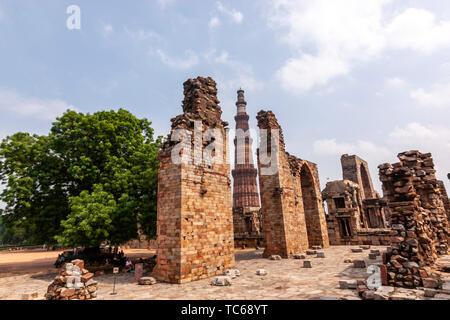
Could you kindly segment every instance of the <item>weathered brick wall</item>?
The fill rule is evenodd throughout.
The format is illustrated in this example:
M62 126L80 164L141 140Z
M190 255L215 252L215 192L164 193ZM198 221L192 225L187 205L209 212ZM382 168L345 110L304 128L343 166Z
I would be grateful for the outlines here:
M377 196L376 192L373 186L367 162L355 155L344 154L341 158L341 162L343 173L343 179L352 181L358 184L360 187L362 199L371 198L376 198Z
M447 219L450 225L450 202L447 191L445 187L445 185L443 181L438 180L438 184L441 194L444 207L446 211Z
M263 235L262 222L261 209L258 207L243 207L239 208L233 208L233 218L235 246L236 248L240 248L244 245L248 247L259 247L263 245Z
M355 155L351 156L346 154L341 157L341 161L344 180L340 180L328 182L325 189L322 191L323 199L326 200L328 211L327 221L330 243L334 245L386 245L390 244L390 230L386 225L386 218L385 214L387 207L386 201L380 198L377 192L373 189L373 185L370 176L367 162Z
M197 79L190 79L184 83L183 114L172 119L172 130L168 140L162 147L159 156L158 189L157 246L157 264L152 275L160 280L175 283L182 283L204 278L223 273L226 269L233 268L235 264L234 252L230 167L227 158L227 148L226 129L227 123L221 120L221 110L218 104L216 85L211 78L198 77ZM202 141L202 137L194 134L194 121L201 121L203 132L208 129L217 128L225 139L215 139L216 150L223 150L223 163L207 163L203 161L199 164L191 160L196 157L201 160L201 153L195 153L194 141L204 147L207 143ZM191 148L191 153L182 151L184 157L192 161L184 161L178 164L174 163L171 156L172 151L178 142L172 142L171 137L176 129L185 129L192 133L191 139L186 142Z
M271 158L271 129L279 130L278 146L275 150L274 158L278 168L273 174L263 174L262 170L269 167L275 163L265 164L261 161L262 151L258 149L258 161L261 201L261 207L263 218L263 225L265 244L264 256L276 254L286 258L292 257L296 253L304 252L312 245L321 245L325 248L329 246L325 215L319 187L317 168L315 164L297 158L288 154L285 150L284 140L282 131L274 114L270 111L260 111L257 116L259 129L267 130L268 147L267 156ZM261 139L265 138L262 134Z
M439 252L443 253L447 251L448 226L440 193L435 174L433 161L430 153L424 154L417 151L408 151L398 155L400 162L393 164L383 164L379 166L379 173L391 212L392 233L391 244L392 249L386 256L388 275L388 282L393 285L409 287L422 286L422 279L428 276L430 271L426 267L434 264Z

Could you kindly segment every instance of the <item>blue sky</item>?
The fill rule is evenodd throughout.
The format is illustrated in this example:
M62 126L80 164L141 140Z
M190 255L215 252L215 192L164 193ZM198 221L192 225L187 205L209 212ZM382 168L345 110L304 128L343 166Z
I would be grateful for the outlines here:
M0 138L18 131L46 134L53 119L68 108L89 112L105 109L126 108L138 116L150 119L158 135L167 135L171 118L181 113L182 84L186 79L200 75L213 77L217 81L224 119L234 126L236 91L240 86L245 90L252 127L256 126L255 115L261 108L274 110L283 128L287 149L290 153L318 164L322 188L328 180L341 179L340 154L357 154L368 161L375 185L380 192L377 164L396 161L397 153L411 149L433 153L439 176L450 187L446 175L450 168L450 2L439 0L296 0L242 0L238 1L174 0L137 0L128 2L115 0L0 0ZM81 8L81 30L70 30L66 27L67 7L74 4Z

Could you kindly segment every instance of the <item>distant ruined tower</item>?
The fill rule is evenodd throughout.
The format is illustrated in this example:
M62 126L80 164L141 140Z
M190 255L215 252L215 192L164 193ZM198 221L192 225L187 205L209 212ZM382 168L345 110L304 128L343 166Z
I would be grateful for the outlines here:
M246 107L247 103L244 96L244 90L241 89L237 91L237 113L235 117L236 125L236 135L234 140L235 150L235 161L234 170L232 170L232 175L234 180L233 191L233 213L235 242L236 246L247 245L255 245L263 239L262 232L262 225L257 183L257 170L254 165L252 151L252 141L249 130L249 116L246 112Z

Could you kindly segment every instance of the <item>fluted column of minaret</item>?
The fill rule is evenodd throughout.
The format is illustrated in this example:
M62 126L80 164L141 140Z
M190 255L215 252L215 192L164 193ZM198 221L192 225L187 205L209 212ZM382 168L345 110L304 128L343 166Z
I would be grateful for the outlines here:
M243 90L242 89L237 92L238 98L236 103L237 109L237 113L235 117L236 125L236 135L234 140L235 148L235 165L232 174L234 179L233 198L233 208L252 207L259 207L259 201L256 176L257 178L257 170L254 166L251 147L252 143L249 130L249 117L246 112L246 103Z

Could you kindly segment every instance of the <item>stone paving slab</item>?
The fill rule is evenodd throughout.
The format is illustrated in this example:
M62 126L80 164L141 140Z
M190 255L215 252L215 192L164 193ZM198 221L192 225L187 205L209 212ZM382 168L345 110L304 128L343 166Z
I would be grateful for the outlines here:
M241 276L232 279L232 285L223 287L211 286L211 278L183 284L158 283L154 285L144 286L133 284L135 274L125 273L117 275L116 291L118 295L112 295L114 275L105 275L94 278L98 283L97 300L113 300L185 300L229 299L256 300L298 300L319 299L323 297L339 297L349 299L359 299L355 290L339 288L339 280L347 280L366 279L368 275L366 269L353 268L353 264L344 263L345 258L366 260L367 265L381 263L381 256L374 260L368 260L368 252L358 253L352 253L349 246L335 246L324 250L325 258L311 258L312 268L308 269L303 268L303 260L290 259L276 260L263 259L261 250L240 253L236 253L236 269L240 270ZM48 285L56 274L48 274L46 275L29 275L0 278L0 299L21 299L22 295L37 292L40 298L45 294ZM257 269L265 269L268 274L264 276L255 275ZM384 251L385 247L372 247Z

